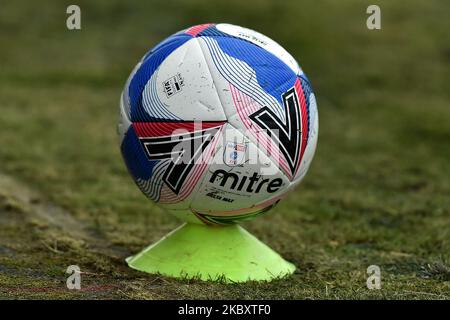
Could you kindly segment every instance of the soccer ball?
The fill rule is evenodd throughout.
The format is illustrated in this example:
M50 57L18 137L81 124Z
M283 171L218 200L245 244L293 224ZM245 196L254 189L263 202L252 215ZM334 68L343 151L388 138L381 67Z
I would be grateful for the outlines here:
M303 179L309 167L315 151L318 133L318 118L316 101L309 81L294 58L276 42L258 32L230 24L205 24L192 27L170 36L148 52L135 67L125 84L120 103L120 117L118 129L121 140L121 151L128 170L141 191L149 198L189 222L203 222L209 224L230 224L255 217L271 208Z

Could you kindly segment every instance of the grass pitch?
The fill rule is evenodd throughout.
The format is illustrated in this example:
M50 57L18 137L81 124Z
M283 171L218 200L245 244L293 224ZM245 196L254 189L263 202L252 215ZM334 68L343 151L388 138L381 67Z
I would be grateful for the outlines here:
M382 30L371 31L366 28L366 9L370 1L227 1L163 1L159 2L127 1L78 1L82 14L82 31L68 31L65 26L67 1L10 1L1 5L0 22L0 298L91 298L180 299L184 298L301 299L450 299L450 110L449 106L450 58L448 19L449 1L376 2L381 7ZM320 129L318 148L308 175L300 187L269 214L244 224L248 230L299 267L291 278L271 282L229 285L172 279L136 272L126 267L124 259L178 226L180 222L154 205L141 194L128 175L119 153L116 125L119 95L131 68L146 51L170 34L191 25L205 22L228 22L252 28L275 39L296 57L313 84L319 105ZM82 291L67 290L65 269L72 264L80 265L82 273ZM368 290L366 286L366 268L373 264L380 266L382 279L381 290Z

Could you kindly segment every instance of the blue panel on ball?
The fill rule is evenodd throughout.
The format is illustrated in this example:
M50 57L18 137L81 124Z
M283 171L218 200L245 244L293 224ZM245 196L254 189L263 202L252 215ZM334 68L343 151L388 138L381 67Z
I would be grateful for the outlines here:
M215 37L215 39L218 43L221 50L226 54L242 61L249 65L255 72L258 84L269 94L273 96L282 105L281 97L283 93L292 88L296 80L297 76L292 69L288 66L280 59L270 52L248 41L236 38L226 37Z
M124 160L129 171L135 180L140 179L145 180L150 180L154 166L160 161L150 161L147 157L135 132L133 127L130 126L122 142L121 149Z
M216 66L222 76L239 89L248 94L264 106L271 103L260 94L261 89L276 99L281 107L283 105L281 95L293 86L297 78L297 74L284 62L272 53L252 42L233 36L227 34L214 27L211 27L199 34L207 45ZM254 72L258 86L253 85L251 79L247 77L249 74L248 67ZM229 59L237 59L245 64L239 64Z
M143 59L141 65L132 78L129 85L130 110L131 120L132 122L141 121L152 121L156 119L167 118L175 120L177 118L165 110L156 108L144 109L142 103L142 93L147 83L153 74L165 59L169 55L176 49L192 38L192 36L187 34L175 34L160 43L146 54ZM149 114L148 110L154 111L156 114Z

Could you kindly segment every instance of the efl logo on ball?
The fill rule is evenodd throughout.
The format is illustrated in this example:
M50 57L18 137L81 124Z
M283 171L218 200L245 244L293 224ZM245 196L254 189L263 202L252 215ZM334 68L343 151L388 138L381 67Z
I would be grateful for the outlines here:
M224 163L227 165L232 167L243 164L245 160L246 145L243 143L241 143L227 142L225 147L224 156Z
M150 50L140 61L129 76L121 97L119 127L122 154L130 173L143 193L155 202L187 220L218 224L227 224L254 217L272 207L301 181L309 168L317 144L318 120L316 100L309 81L294 58L278 44L269 38L252 30L228 24L205 24L192 27L174 34Z

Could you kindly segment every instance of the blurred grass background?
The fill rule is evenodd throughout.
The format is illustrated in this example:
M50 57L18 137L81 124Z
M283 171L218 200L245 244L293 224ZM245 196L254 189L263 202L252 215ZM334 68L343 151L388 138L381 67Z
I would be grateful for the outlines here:
M66 8L72 1L15 1L2 3L0 13L0 175L0 258L0 298L264 298L280 299L303 298L341 299L364 298L450 298L450 107L449 103L450 51L448 16L450 5L448 1L257 1L76 1L82 12L82 31L69 31L66 27ZM141 194L128 175L119 153L116 125L119 95L131 69L147 50L169 35L188 26L207 22L227 22L251 28L272 37L296 57L313 84L319 106L320 132L317 152L309 173L300 187L268 215L245 224L246 228L299 267L292 278L266 283L223 285L188 280L180 281L138 273L127 268L122 259L154 241L179 224L177 220L155 206ZM75 292L65 289L65 268L76 263L87 273L82 278L83 291ZM366 8L370 3L381 6L382 29L373 31L366 29ZM366 268L372 264L380 265L382 272L382 290L366 289ZM80 230L68 230L64 218L79 226Z

